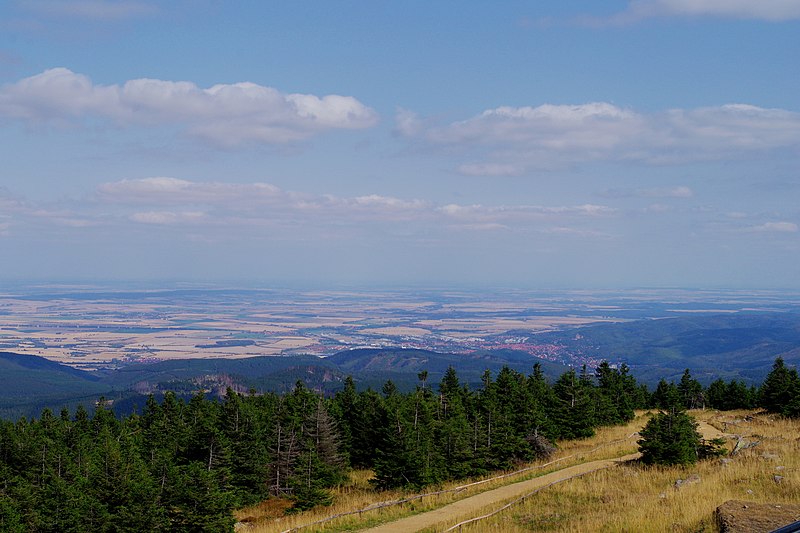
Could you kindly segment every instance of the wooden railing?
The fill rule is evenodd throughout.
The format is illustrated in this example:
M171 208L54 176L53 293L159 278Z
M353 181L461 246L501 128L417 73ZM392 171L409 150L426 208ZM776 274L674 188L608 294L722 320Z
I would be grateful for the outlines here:
M448 489L416 495L402 499L379 502L360 509L331 515L316 521L291 528L283 531L282 533L292 533L340 518L357 514L361 517L363 513L404 504L427 497L432 497L450 493L458 493L475 486L519 475L530 471L544 468L579 455L587 455L605 447L626 441L639 434L633 433L627 437L608 442L587 451L577 452L543 464L528 467L490 478ZM522 497L522 499L553 484L550 484ZM478 520L486 517L480 517L472 520ZM501 512L502 508L494 513ZM508 505L513 505L516 501Z

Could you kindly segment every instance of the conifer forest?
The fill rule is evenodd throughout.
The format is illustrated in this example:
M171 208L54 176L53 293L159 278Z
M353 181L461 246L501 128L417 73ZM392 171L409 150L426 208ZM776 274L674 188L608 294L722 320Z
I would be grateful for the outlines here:
M372 469L375 490L402 487L413 489L505 469L549 454L559 440L588 438L598 426L620 424L634 418L634 409L654 408L673 413L699 407L726 409L759 407L788 416L800 415L800 377L779 358L760 389L718 379L705 389L686 371L678 384L662 381L652 394L631 375L627 367L614 368L605 361L595 369L570 370L549 384L537 364L528 376L506 367L495 376L486 371L481 387L474 391L461 384L452 366L438 384L428 383L427 372L419 372L417 389L403 394L390 380L380 390L359 390L351 377L333 397L323 397L299 381L288 394L228 392L221 401L198 394L186 401L168 392L160 402L151 396L142 412L119 418L102 398L91 413L81 406L74 412L44 410L38 418L0 422L0 530L16 532L141 531L225 531L234 528L233 509L274 496L292 500L291 512L331 503L329 489L344 481L350 468Z

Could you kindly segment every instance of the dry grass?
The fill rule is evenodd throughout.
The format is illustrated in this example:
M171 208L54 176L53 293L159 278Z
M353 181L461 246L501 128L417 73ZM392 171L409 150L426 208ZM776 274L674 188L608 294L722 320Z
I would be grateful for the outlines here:
M317 526L302 528L302 532L327 531L350 531L433 509L475 494L591 460L614 458L634 452L637 447L635 433L647 419L641 415L631 424L619 427L601 428L594 438L562 443L556 453L549 460L520 465L519 469L532 468L527 471L500 479L495 479L501 472L482 478L451 483L431 488L427 492L455 489L474 482L487 481L456 492L424 497L405 504L386 507L344 517ZM373 473L369 471L354 471L348 484L335 490L335 503L329 507L319 508L294 515L282 516L283 508L278 503L264 504L243 509L235 513L237 519L247 524L246 531L257 533L276 533L323 519L330 516L359 510L380 502L385 502L413 497L415 493L396 491L375 492L368 482Z
M717 427L761 443L730 458L730 462L717 460L707 461L691 467L662 468L631 464L602 471L555 486L528 499L517 507L464 529L485 532L560 531L593 531L638 532L659 531L716 532L713 513L716 507L728 500L735 499L764 503L799 503L800 497L800 421L787 421L768 415L757 415L748 421L743 420L747 412L721 413L709 412L692 413ZM675 481L698 474L699 482L688 484L676 490ZM783 477L777 483L775 476Z
M752 441L759 441L759 445L731 457L729 461L712 460L690 467L661 468L630 464L601 471L548 488L516 506L484 521L464 527L465 531L513 532L534 531L624 531L634 532L667 531L705 532L715 531L713 510L729 499L768 503L800 503L800 421L789 421L761 414L745 419L751 413L743 411L728 413L705 411L692 414L717 428ZM459 492L426 497L413 502L348 516L300 530L304 532L323 531L353 531L439 507L471 495L587 461L623 456L636 450L636 436L630 436L647 421L647 415L641 414L628 426L601 429L592 439L564 443L551 460L557 462L516 475L470 487ZM398 492L374 492L369 485L370 471L355 471L347 485L337 490L335 505L285 517L282 504L277 501L238 511L237 519L247 521L245 531L257 533L280 532L336 514L354 511L380 502L406 498L413 494ZM695 473L701 480L676 489L675 480L688 478ZM449 483L436 489L451 489L468 483ZM434 530L439 531L452 524L442 524ZM735 439L730 438L728 447L733 448ZM533 463L525 466L540 466L545 463ZM497 502L497 509L507 502ZM775 475L783 477L778 484Z

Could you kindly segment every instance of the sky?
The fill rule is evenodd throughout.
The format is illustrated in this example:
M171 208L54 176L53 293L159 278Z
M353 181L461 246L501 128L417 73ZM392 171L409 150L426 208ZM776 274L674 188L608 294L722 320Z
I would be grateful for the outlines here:
M253 283L265 286L337 285L615 288L660 287L800 288L800 0L674 0L497 2L186 0L6 0L0 4L0 283L110 280Z

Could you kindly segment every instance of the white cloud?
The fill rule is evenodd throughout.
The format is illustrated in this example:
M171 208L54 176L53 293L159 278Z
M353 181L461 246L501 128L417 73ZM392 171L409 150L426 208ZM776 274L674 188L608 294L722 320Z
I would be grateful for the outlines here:
M371 195L361 196L355 197L352 201L352 203L358 206L372 206L393 209L412 209L414 210L423 208L427 206L426 202L419 200L413 200L409 201L403 200L397 198L378 195Z
M185 223L194 223L202 221L205 217L205 213L199 212L181 212L159 211L150 211L148 212L136 212L130 216L131 221L147 224L167 225Z
M684 199L691 198L695 195L693 191L689 186L678 186L670 188L664 188L628 189L612 189L599 193L603 196L613 198L627 198L631 197L654 198L669 198Z
M777 222L768 222L758 226L754 226L748 229L752 231L763 232L790 233L794 233L798 232L798 225L792 222L781 221Z
M458 172L465 175L472 176L516 176L524 173L524 168L512 164L494 163L469 163L458 166Z
M590 161L633 161L659 165L734 158L781 149L800 149L800 113L779 109L770 109L744 104L736 104L694 109L673 109L658 113L646 114L604 103L590 103L579 105L543 105L536 107L503 107L487 110L472 118L439 126L429 124L410 130L411 138L436 146L482 155L484 160L461 164L458 168L463 174L492 176L518 174L534 169L546 169ZM688 188L657 192L684 198L692 193Z
M259 228L269 226L329 228L333 227L383 225L393 228L456 228L473 231L489 231L528 227L569 226L579 220L592 225L600 219L617 215L619 210L605 205L581 204L568 206L451 204L438 205L428 201L373 194L345 197L330 195L315 195L283 190L266 183L245 184L210 182L195 182L166 176L106 183L98 186L95 200L100 212L104 204L114 203L116 215L138 223L169 225L191 225Z
M117 0L113 1L107 0L26 0L18 3L22 7L48 16L59 17L65 16L69 17L102 20L117 20L143 16L152 14L158 11L156 7L149 3L135 1Z
M568 227L552 227L541 230L542 233L546 233L564 235L572 235L580 237L605 238L609 238L613 237L611 234L590 230Z
M401 135L410 136L416 135L417 132L422 128L422 124L417 114L409 110L403 109L398 109L395 118L395 131Z
M207 182L201 183L168 177L151 177L140 179L129 179L102 184L97 187L98 196L105 200L122 203L145 203L183 205L205 203L210 204L239 203L248 205L270 203L283 199L284 193L276 186L265 183L235 184L215 182Z
M448 228L456 230L473 231L505 231L510 229L508 225L497 223L488 222L486 223L474 223L454 224L448 225Z
M643 209L644 212L649 213L661 214L670 212L672 209L671 207L663 204L652 204Z
M762 20L776 22L800 19L800 3L796 0L642 0L632 0L624 11L607 17L584 17L581 22L591 25L625 25L656 17L707 17Z
M87 197L50 203L26 202L16 204L6 211L0 201L0 234L45 235L49 231L80 233L87 240L97 236L141 234L159 227L187 239L199 236L211 242L223 242L233 239L271 239L320 241L362 239L401 239L442 243L451 238L450 231L492 234L502 232L547 235L567 234L588 238L608 235L607 231L620 223L625 213L612 207L589 203L570 205L530 205L438 204L431 201L377 194L342 196L287 191L267 183L232 183L195 181L165 176L138 179L127 179L97 185L95 194ZM0 189L0 198L11 196Z
M363 216L371 214L378 218L412 217L430 209L429 203L418 199L407 200L388 196L373 194L346 198L330 195L313 195L283 190L269 183L242 183L196 182L168 177L152 177L140 179L129 179L101 184L96 188L98 200L117 204L182 207L199 206L220 214L247 213L263 217L264 209L268 208L272 216L291 213L315 213L319 216L333 216L344 214ZM169 215L162 220L170 220Z
M638 191L639 195L644 197L665 198L689 198L693 197L693 192L688 186L679 186L672 188L659 188L643 189Z
M437 211L453 219L472 220L527 220L561 217L594 217L612 215L618 211L614 208L601 205L587 204L572 206L544 206L522 205L500 206L485 206L477 204L469 205L448 204L437 208Z
M89 219L81 216L70 210L53 210L40 208L27 211L26 214L32 217L48 220L52 225L76 228L81 228L99 225L98 221Z
M9 216L8 213L22 213L29 209L24 200L12 194L7 188L0 186L0 217Z
M203 90L191 82L148 79L129 80L122 85L95 85L88 77L63 68L55 68L0 88L0 116L40 122L66 122L92 118L106 119L122 126L177 126L187 134L223 147L233 147L253 143L276 144L303 140L322 132L334 129L357 129L370 127L377 123L377 113L352 97L335 95L284 94L273 88L247 82L216 85Z

